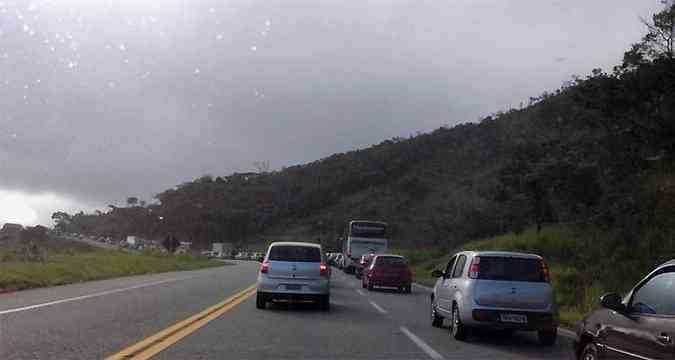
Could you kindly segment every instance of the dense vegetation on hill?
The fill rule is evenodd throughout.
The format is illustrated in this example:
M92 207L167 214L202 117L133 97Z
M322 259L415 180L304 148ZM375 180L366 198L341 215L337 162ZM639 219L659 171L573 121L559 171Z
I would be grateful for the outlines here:
M337 246L335 240L349 219L360 218L384 220L391 224L393 243L401 248L422 245L451 249L471 240L509 233L521 233L529 224L538 229L547 224L569 224L590 225L604 230L617 258L625 258L641 245L635 239L670 239L675 225L675 184L673 156L675 152L675 65L672 34L675 7L671 6L655 15L643 40L626 52L623 63L608 73L597 68L589 76L572 80L559 89L532 99L527 107L496 113L477 123L468 123L407 138L394 138L368 148L338 154L310 163L268 172L264 165L257 173L205 176L157 194L158 203L146 205L131 197L127 208L112 207L108 211L91 214L54 213L55 226L62 230L118 237L127 234L161 237L170 231L203 247L214 241L256 242L266 235L294 231L301 237L319 238L329 246Z

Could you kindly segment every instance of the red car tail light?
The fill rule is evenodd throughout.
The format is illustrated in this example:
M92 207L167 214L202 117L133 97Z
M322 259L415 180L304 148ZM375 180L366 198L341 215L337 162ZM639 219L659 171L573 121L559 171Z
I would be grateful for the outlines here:
M261 263L260 269L260 273L267 274L269 271L269 264L266 260L265 262Z
M328 267L325 263L321 263L319 268L320 270L320 275L323 276L328 276L329 272L329 268Z
M545 261L543 261L541 262L542 266L542 274L546 282L550 282L550 271L549 267Z
M480 262L480 258L481 257L478 256L474 257L470 265L469 270L469 277L474 279L478 278L479 271L480 267L479 266Z

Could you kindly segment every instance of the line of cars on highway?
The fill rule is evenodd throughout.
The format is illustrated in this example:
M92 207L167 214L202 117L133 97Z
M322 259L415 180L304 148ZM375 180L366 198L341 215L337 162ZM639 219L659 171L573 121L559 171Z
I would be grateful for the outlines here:
M402 293L411 293L412 289L412 273L408 265L407 261L403 256L392 254L377 254L372 252L367 254L363 254L358 261L354 262L354 274L357 279L361 280L362 287L371 291L377 288L382 288L395 289ZM344 265L340 266L338 261L342 254L332 253L327 254L328 263L339 268L348 273L345 269Z
M256 261L265 255L260 252L253 252L243 251L237 252L233 254L229 252L222 252L218 251L208 250L201 253L201 254L209 258L222 259L247 260L252 260Z
M541 256L526 253L489 251L464 251L453 255L443 269L434 270L431 276L438 278L429 298L430 324L440 328L447 319L452 338L463 341L476 329L496 330L505 337L517 331L536 331L541 344L547 346L555 344L558 334L559 316L549 268ZM577 359L591 360L602 359L675 359L675 260L663 264L650 273L623 297L615 293L607 294L600 299L600 309L591 313L577 324L573 350ZM376 287L391 287L405 293L410 293L413 279L405 259L401 256L370 251L355 259L345 260L349 254L335 253L324 254L319 244L295 242L272 243L263 259L259 270L256 306L263 310L270 301L285 300L316 301L323 311L330 310L330 264L361 279L362 287L372 290Z

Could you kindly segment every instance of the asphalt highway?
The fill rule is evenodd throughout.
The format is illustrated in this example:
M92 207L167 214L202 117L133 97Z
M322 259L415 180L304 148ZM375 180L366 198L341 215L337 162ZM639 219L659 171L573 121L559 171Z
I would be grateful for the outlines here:
M361 289L360 281L333 268L330 312L322 312L310 304L274 304L266 310L255 309L255 291L248 288L255 283L258 267L257 262L235 262L236 264L205 270L130 277L18 292L0 295L0 359L119 359L123 358L188 359L572 359L571 340L565 336L559 336L556 346L545 347L538 344L536 334L519 333L505 339L498 333L487 332L473 335L466 343L452 340L449 330L432 327L429 317L429 292L421 287L414 287L411 294Z

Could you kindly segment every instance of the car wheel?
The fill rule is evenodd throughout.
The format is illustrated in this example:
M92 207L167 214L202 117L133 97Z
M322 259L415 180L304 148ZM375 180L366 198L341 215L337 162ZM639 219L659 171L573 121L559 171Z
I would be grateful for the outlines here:
M407 285L404 289L405 293L410 294L412 291L412 289L411 285Z
M547 346L551 346L555 344L557 337L557 330L555 327L554 329L539 331L538 334L539 341L541 345Z
M362 281L362 288L367 288L367 286L365 282L366 281Z
M325 312L329 311L330 309L330 296L328 295L322 295L320 299L320 309Z
M258 292L256 296L256 308L259 309L266 309L266 303L267 301L263 293Z
M453 338L457 340L462 341L466 339L466 331L461 321L457 305L454 305L452 313L453 315L452 319L451 332Z
M431 312L432 326L435 327L442 327L444 318L438 315L436 309L436 305L434 300L432 297L431 302Z
M594 343L590 342L584 347L584 348L579 359L582 360L597 360L599 359L598 355L598 351L597 348Z
M370 283L368 283L367 287L368 291L372 291L373 289L373 285Z

